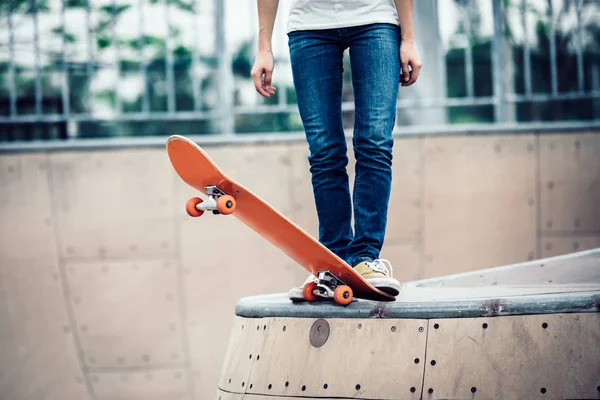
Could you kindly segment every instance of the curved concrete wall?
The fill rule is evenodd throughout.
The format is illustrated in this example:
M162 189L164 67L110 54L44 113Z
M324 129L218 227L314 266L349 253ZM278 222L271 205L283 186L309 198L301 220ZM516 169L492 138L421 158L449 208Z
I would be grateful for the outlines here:
M95 151L90 150L3 154L0 161L0 397L14 399L206 399L214 397L225 354L235 301L244 295L286 291L304 280L307 274L259 236L233 218L208 215L193 220L184 213L185 201L196 193L177 178L162 147ZM470 136L398 138L395 145L394 179L388 235L382 256L393 262L395 275L404 281L503 265L600 246L600 131L542 134L535 133ZM266 145L215 146L207 149L224 170L316 236L317 228L304 142Z
M595 333L600 326L600 314L568 314L534 315L493 318L418 319L304 318L236 318L217 395L215 399L254 399L258 400L299 398L322 399L356 398L361 399L575 399L592 399L600 396L598 381L600 351Z

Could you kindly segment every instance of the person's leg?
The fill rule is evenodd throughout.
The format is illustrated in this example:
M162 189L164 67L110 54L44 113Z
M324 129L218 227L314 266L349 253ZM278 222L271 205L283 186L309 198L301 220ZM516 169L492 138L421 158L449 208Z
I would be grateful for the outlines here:
M300 115L303 123L310 152L309 161L313 190L319 225L319 241L342 259L346 259L346 250L352 238L351 215L351 202L347 171L347 150L343 127L341 106L342 86L342 58L344 49L339 36L334 30L290 32L289 39L290 58L294 83Z
M392 132L395 123L397 99L401 67L399 58L400 38L400 28L390 24L376 24L354 28L349 39L350 54L355 102L355 119L353 144L356 161L355 178L353 197L354 209L354 237L349 247L348 258L350 264L356 266L361 263L377 260L383 245L387 223L388 205L391 190L393 137Z

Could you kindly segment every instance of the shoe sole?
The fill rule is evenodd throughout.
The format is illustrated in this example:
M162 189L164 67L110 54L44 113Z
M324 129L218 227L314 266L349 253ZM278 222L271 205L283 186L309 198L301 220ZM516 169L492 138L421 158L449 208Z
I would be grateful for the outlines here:
M401 284L395 284L388 279L376 278L371 279L366 279L370 284L376 288L388 294L393 296L397 296L400 292L401 288Z

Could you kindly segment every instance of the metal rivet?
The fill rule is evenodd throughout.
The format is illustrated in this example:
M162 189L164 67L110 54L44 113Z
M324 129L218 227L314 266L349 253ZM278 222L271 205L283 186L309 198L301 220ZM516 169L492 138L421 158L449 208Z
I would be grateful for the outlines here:
M320 347L324 345L327 341L330 333L330 329L329 325L327 321L323 319L317 319L313 324L310 330L309 337L310 342L313 347Z

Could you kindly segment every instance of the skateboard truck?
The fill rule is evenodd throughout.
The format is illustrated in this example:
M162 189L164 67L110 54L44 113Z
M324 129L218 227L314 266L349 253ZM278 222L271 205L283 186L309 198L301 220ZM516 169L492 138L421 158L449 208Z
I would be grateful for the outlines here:
M308 282L303 288L303 295L308 301L312 302L316 301L318 297L325 298L333 298L336 303L343 305L349 304L353 299L353 290L337 277L328 271L319 271L318 273L317 282Z
M189 199L186 205L187 214L193 217L199 217L206 211L211 211L215 214L222 214L227 215L233 213L236 207L236 201L232 196L228 195L216 186L206 186L206 192L208 196L206 200L196 197Z

